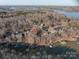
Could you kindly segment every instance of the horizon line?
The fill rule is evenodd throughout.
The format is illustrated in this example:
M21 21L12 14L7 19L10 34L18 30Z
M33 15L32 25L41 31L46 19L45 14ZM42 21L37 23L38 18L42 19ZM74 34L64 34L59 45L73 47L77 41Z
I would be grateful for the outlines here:
M0 5L1 6L79 6L79 5Z

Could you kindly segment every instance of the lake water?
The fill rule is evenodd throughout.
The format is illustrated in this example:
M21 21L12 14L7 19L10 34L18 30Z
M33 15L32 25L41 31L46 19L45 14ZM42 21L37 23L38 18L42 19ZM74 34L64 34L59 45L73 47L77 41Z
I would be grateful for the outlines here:
M64 16L71 17L79 19L79 12L67 12L63 14L66 15Z
M71 17L79 19L79 12L67 12L59 10L53 10L56 12L63 14L68 17Z

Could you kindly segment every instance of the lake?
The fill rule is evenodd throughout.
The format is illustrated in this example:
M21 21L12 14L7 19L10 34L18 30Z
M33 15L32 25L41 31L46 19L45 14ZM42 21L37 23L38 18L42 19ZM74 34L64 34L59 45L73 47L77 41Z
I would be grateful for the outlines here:
M79 12L67 12L63 14L66 15L64 16L71 17L79 19Z
M53 10L56 12L63 14L68 17L76 18L79 19L79 12L67 12L59 10Z

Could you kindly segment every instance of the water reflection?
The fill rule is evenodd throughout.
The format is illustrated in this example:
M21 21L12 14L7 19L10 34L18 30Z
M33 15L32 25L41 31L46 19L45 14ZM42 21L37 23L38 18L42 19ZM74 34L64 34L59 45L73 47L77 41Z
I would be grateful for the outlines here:
M79 58L77 54L76 50L73 49L68 47L62 46L55 46L51 48L47 46L38 46L34 44L35 45L31 45L22 43L4 43L0 44L0 54L1 58L6 59L7 56L7 59L60 59L58 58L63 59L71 59L69 58L74 59L78 58L78 59L79 59ZM71 56L72 54L72 58Z

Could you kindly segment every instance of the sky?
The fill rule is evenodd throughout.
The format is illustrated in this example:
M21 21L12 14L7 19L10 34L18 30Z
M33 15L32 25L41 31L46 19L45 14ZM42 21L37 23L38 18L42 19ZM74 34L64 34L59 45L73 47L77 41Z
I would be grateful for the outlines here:
M74 0L0 0L0 5L66 5L67 6L78 5L77 2L76 4Z

